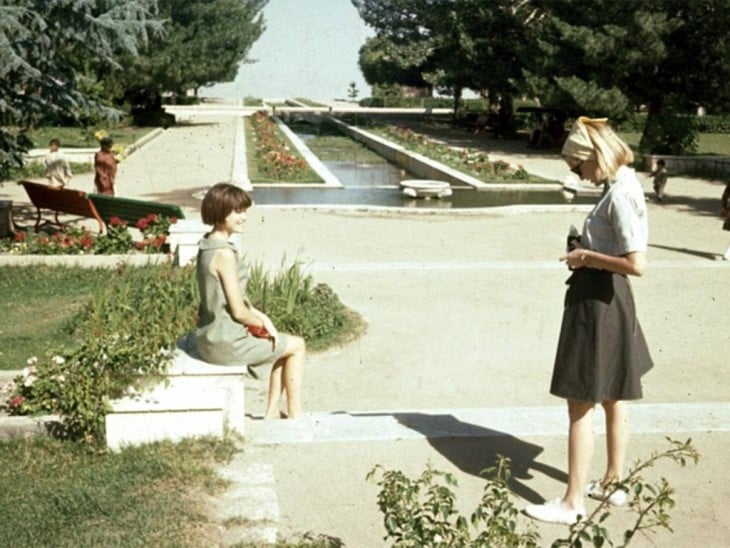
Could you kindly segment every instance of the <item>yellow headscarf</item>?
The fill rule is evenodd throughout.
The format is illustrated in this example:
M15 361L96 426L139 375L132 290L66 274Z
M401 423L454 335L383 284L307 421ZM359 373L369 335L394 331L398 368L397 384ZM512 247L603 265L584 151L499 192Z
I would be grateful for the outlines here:
M586 128L586 124L599 123L606 123L608 118L600 118L592 119L581 115L575 122L566 140L562 150L563 157L569 157L583 160L587 160L595 158L595 147L590 137Z

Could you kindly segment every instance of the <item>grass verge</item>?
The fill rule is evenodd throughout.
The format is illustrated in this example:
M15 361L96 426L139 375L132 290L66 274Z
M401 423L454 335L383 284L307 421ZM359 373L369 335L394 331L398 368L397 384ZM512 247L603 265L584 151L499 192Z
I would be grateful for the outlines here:
M730 156L730 134L724 133L700 133L698 136L698 147L696 152L687 155L711 155ZM639 142L642 134L638 132L619 132L619 136L634 150L638 150Z
M45 177L46 169L44 163L40 162L32 162L20 167L11 168L8 180L20 180L26 178L40 178ZM71 172L75 175L86 173L94 172L94 166L88 162L69 162Z
M225 483L213 469L215 462L227 462L236 451L232 442L209 439L187 440L177 444L164 442L129 448L115 454L95 454L78 445L45 438L17 439L0 442L0 467L13 473L0 475L0 545L19 548L45 546L167 546L192 547L217 545L217 527L212 527L201 500L224 489Z
M103 128L116 144L129 145L149 132L152 128L126 127L102 127L50 126L30 129L27 134L35 148L45 148L53 137L59 139L63 148L93 148L98 147L98 141L93 133Z
M80 312L84 304L95 292L108 284L111 271L102 269L87 269L75 267L51 267L39 265L30 267L1 267L0 272L0 292L3 296L4 316L0 329L0 369L20 369L25 367L27 359L32 356L43 356L48 349L70 346L76 344L71 335L72 319Z

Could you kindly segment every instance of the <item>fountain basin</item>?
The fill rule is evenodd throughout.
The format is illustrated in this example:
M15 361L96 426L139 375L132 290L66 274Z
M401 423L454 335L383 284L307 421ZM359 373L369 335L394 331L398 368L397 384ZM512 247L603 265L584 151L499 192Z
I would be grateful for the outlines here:
M453 192L449 183L444 181L425 179L408 179L400 182L400 186L404 195L414 198L442 198L451 196Z

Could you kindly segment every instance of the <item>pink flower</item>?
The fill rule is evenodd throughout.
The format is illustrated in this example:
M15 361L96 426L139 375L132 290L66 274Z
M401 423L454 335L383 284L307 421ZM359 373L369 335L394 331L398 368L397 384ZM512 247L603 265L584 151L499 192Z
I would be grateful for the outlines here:
M109 219L109 225L113 227L116 226L126 226L126 224L121 218L117 216L114 216Z
M12 409L18 409L22 405L25 400L24 396L19 395L15 395L17 396L12 397L8 402L9 407Z
M149 223L147 219L143 218L137 221L136 226L138 229L143 231L147 229L149 225Z

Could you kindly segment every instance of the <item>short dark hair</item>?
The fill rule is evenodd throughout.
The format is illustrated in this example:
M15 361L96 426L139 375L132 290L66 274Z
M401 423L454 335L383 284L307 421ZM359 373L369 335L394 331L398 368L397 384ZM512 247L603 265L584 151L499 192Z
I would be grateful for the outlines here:
M100 140L100 145L102 148L111 147L113 144L113 139L109 137L105 137Z
M665 167L666 165L666 163L664 159L660 159L655 163L660 167Z
M201 214L203 222L208 225L215 226L223 223L228 215L233 211L240 211L248 209L253 203L249 194L239 187L228 183L219 183L214 185L207 191L202 203L201 210Z
M57 147L61 147L60 140L56 138L52 138L49 142L49 146L52 145L56 145Z

